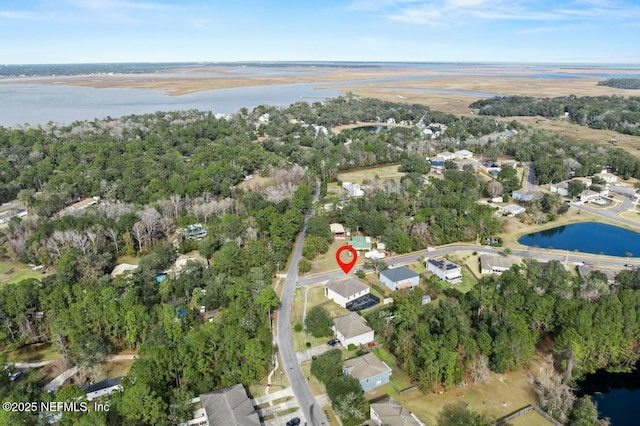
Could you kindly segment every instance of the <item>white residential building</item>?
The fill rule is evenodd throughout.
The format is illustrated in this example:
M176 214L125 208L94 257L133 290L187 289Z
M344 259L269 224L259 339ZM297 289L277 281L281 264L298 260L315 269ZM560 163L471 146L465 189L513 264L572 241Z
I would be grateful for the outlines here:
M515 204L509 204L509 205L501 207L500 210L505 213L506 213L510 216L513 216L521 214L525 212L526 212L526 208L523 207Z
M470 159L473 157L473 153L472 152L465 149L466 150L459 150L454 153L454 155L457 159L461 159L465 160L466 159Z
M339 281L331 279L325 284L325 297L333 301L344 308L345 308L348 303L361 297L369 293L371 288L357 279L349 278L348 279Z
M375 339L374 331L368 326L366 320L355 312L334 318L334 324L333 328L336 334L336 336L343 346L346 347L350 344L357 345L364 345L374 341Z
M550 190L552 193L556 193L561 196L569 196L569 183L568 181L565 181L554 184L550 184Z
M454 263L445 258L437 260L438 259L427 259L426 262L427 271L431 272L437 276L442 280L453 283L459 282L462 277L461 270L462 272L462 267Z
M481 274L494 274L499 275L510 268L516 261L512 258L507 256L493 255L483 255L479 257L480 266L480 270Z

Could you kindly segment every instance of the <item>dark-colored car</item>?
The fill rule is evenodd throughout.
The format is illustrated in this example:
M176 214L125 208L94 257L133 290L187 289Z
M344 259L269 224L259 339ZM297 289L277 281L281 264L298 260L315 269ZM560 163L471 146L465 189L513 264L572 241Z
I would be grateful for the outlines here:
M286 426L298 426L300 423L300 418L296 417L290 420L286 423Z
M335 347L339 342L339 340L337 339L333 339L329 341L328 340L327 344L332 347Z

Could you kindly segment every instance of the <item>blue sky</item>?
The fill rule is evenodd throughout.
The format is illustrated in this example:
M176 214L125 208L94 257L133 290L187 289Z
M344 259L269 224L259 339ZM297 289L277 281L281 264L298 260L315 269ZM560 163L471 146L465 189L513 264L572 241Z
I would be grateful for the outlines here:
M640 63L640 0L331 0L263 1L233 0L224 1L186 0L0 0L0 64L118 62L336 60L365 61L464 61L521 62Z

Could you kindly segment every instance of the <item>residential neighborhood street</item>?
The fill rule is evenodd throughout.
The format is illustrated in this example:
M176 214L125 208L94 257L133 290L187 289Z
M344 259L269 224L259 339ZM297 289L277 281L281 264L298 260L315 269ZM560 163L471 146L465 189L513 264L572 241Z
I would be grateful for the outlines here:
M305 225L299 235L291 258L283 291L281 297L281 302L278 315L276 342L278 346L284 369L291 384L293 392L304 417L309 424L315 426L326 425L326 419L301 370L293 343L291 320L291 312L294 292L298 281L298 263L302 258L302 249L305 237ZM318 200L319 194L319 184L314 195L314 202Z

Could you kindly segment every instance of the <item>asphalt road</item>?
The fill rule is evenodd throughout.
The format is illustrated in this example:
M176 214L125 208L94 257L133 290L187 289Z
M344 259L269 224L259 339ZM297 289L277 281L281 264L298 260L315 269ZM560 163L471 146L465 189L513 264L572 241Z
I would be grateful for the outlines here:
M284 369L291 384L292 389L299 406L308 424L315 426L327 425L326 419L301 370L293 343L291 320L291 315L293 300L293 296L298 280L298 263L302 258L302 249L305 237L306 227L306 218L305 225L298 237L291 259L281 298L278 316L276 341L278 346ZM319 191L319 184L314 197L314 201L318 201ZM307 218L314 214L310 213Z
M562 262L568 262L571 266L575 262L583 262L592 266L598 266L608 268L624 268L624 264L636 264L640 267L640 260L636 258L619 257L602 255L596 255L592 254L551 249L539 249L529 248L527 249L513 249L511 255L519 257L539 260L543 261L558 260ZM460 251L475 251L482 254L504 254L503 248L495 247L491 247L469 244L465 245L461 244L446 246L431 250L424 250L404 255L396 256L385 260L388 266L392 267L397 265L409 263L417 261L423 256L428 257L437 257ZM300 279L298 285L302 286L314 283L326 281L332 278L338 279L346 276L341 270L337 270Z
M526 189L528 192L532 192L535 190L536 182L536 178L535 171L534 162L530 162L529 165L529 169L527 178L527 182Z

